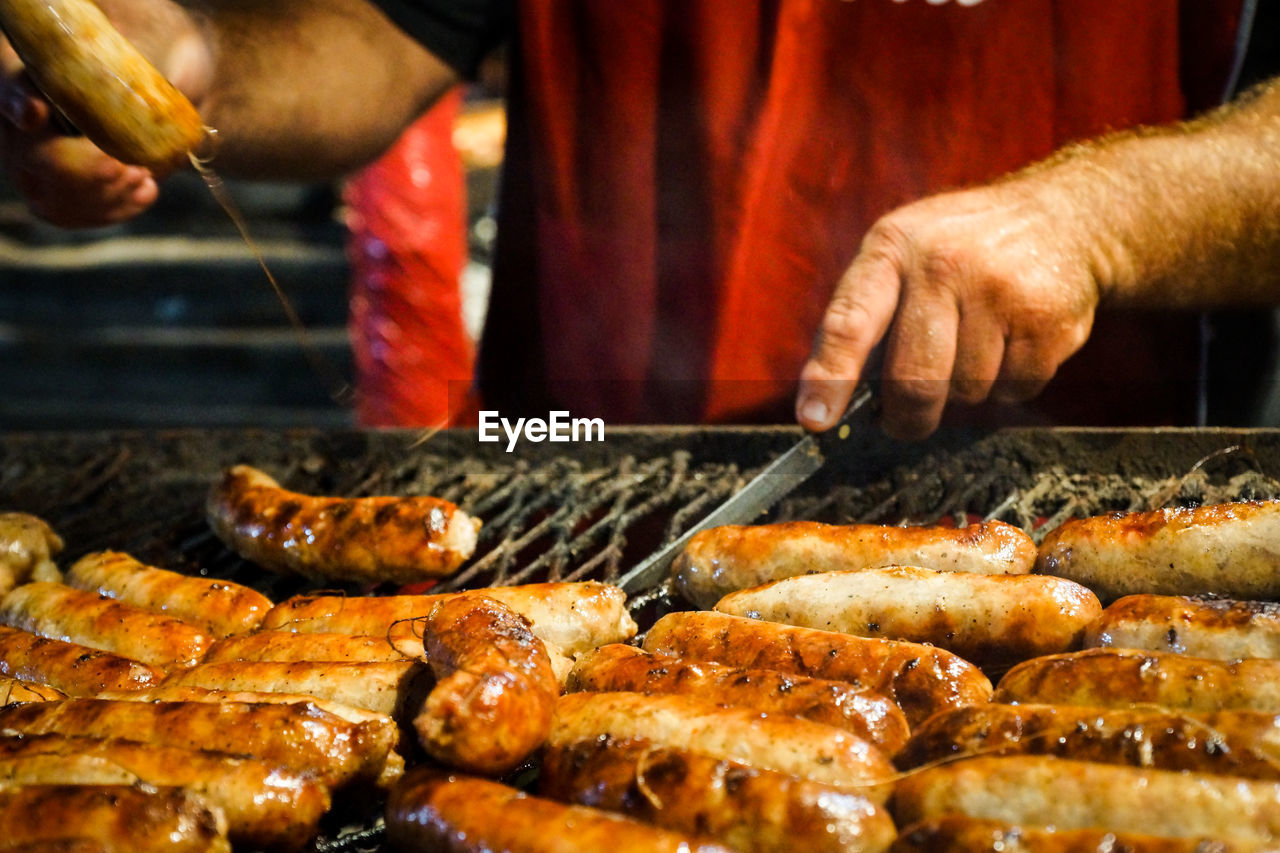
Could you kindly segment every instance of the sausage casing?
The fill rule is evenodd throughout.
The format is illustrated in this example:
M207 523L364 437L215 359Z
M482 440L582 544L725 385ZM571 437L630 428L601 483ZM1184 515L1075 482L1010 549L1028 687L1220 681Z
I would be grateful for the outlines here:
M1209 505L1193 508L1170 508L1150 512L1116 513L1067 521L1046 535L1039 548L1037 571L1074 580L1093 589L1104 601L1135 593L1174 595L1213 594L1236 599L1266 599L1280 597L1280 575L1274 568L1280 564L1280 500Z
M1152 708L1114 709L1054 705L990 703L936 714L920 726L895 761L900 768L911 768L964 756L980 755L1032 754L1170 770L1183 770L1280 781L1280 715L1260 711L1178 712Z
M894 827L886 811L862 794L672 747L657 747L644 740L621 741L598 739L554 746L543 751L539 772L539 792L548 798L618 812L680 833L706 835L742 853L782 853L793 849L817 853L876 853L885 849L894 838Z
M992 683L976 666L945 650L921 644L862 637L761 621L709 611L671 612L657 621L645 635L644 648L651 652L684 658L771 669L862 685L897 702L913 727L938 710L989 701Z
M446 598L435 605L424 624L426 657L437 681L412 722L424 750L442 763L471 772L497 775L511 770L544 742L551 727L559 685L543 643L532 633L528 621L497 601L477 596Z
M950 814L1070 829L1095 829L1153 835L1275 841L1280 838L1280 783L1243 779L1235 777L1141 768L1040 756L974 757L917 771L898 781L894 796L894 814L899 826Z
M91 696L104 691L130 691L158 684L164 675L159 669L119 655L75 643L38 636L26 631L0 625L0 675L51 686L71 696Z
M579 693L564 695L557 701L554 724L546 742L553 747L604 737L620 740L645 739L657 746L670 746L857 791L882 803L894 769L883 753L868 741L839 729L793 717L764 715L747 709L722 707L708 701L680 695L649 695L622 692L618 693Z
M717 611L763 620L864 636L927 643L949 650L976 664L998 664L1079 648L1085 628L1102 612L1101 604L1090 590L1069 580L1039 575L990 575L965 572L945 572L909 566L812 574L789 578L727 595L714 606Z
M202 664L170 674L164 684L193 686L232 691L280 692L307 695L393 716L416 699L414 694L426 670L419 662L404 660L389 662L348 663L321 661L245 661Z
M872 691L845 683L759 668L739 667L651 654L624 644L611 644L580 655L566 685L569 691L665 693L692 695L722 705L744 707L765 713L796 716L844 729L870 741L891 755L905 743L910 732L904 715L894 702Z
M123 161L165 171L182 164L189 153L197 150L206 136L203 124L193 105L114 29L105 15L90 0L3 0L0 4L0 19L10 40L37 86L81 131L106 152Z
M1113 832L1099 829L1062 829L1025 825L954 815L950 815L905 826L889 853L1262 853L1274 850L1274 846L1265 842L1230 841L1208 838L1181 838Z
M202 628L216 638L255 630L272 605L271 601L255 590L232 582L192 576L144 564L126 553L105 551L86 555L71 565L64 578L68 585L165 614Z
M203 658L203 663L227 663L241 661L319 661L351 663L404 661L421 655L421 641L417 650L411 652L406 643L394 642L386 636L364 636L329 632L309 634L302 634L285 631L265 631L257 633L228 637L213 643Z
M6 676L0 676L0 705L19 704L26 702L48 701L62 698L66 698L66 694L50 686L31 682Z
M1280 660L1261 659L1230 662L1191 657L1167 652L1115 649L1088 649L1083 651L1041 657L1016 665L1001 678L992 697L996 702L1019 702L1125 708L1134 705L1150 705L1191 711L1254 710L1280 713Z
M285 490L267 474L244 464L231 467L209 492L206 515L213 530L224 543L241 556L267 569L316 579L369 583L407 583L450 575L474 552L480 523L448 501L431 497L316 497Z
M1084 644L1088 647L1107 647L1169 651L1192 656L1225 660L1248 658L1280 658L1280 603L1196 597L1137 594L1123 597L1111 603L1085 633Z
M390 795L386 811L387 837L397 849L443 851L450 853L487 853L498 850L517 853L731 853L719 844L692 839L616 815L582 806L567 805L527 794L497 782L472 777L443 775L424 766L408 773Z
M671 568L680 594L700 608L710 608L722 597L732 592L807 573L875 568L891 565L914 565L942 571L959 571L987 574L1024 574L1030 571L1037 554L1032 538L1018 528L997 520L960 528L865 525L832 525L804 520L763 525L715 527L695 534Z
M0 621L9 626L47 637L65 640L104 650L163 669L193 665L200 661L213 638L200 628L178 619L58 583L36 582L17 587L0 599Z
M137 781L160 787L182 787L199 795L226 814L228 836L233 843L272 850L290 851L300 849L316 834L321 818L330 806L329 790L324 785L300 771L292 771L254 759L203 750L160 746L129 740L43 735L0 739L0 780L25 784L129 784Z
M73 843L85 838L100 841L110 850L143 853L230 853L225 815L202 798L181 788L146 788L129 785L26 785L22 786L0 786L0 838L13 849L27 850L55 842Z
M333 788L354 781L377 779L381 775L391 743L391 734L379 727L350 723L310 705L180 702L145 702L92 699L72 699L0 708L0 729L30 735L42 734L131 739L159 745L210 750L253 757L282 766L307 771Z
M0 595L16 586L31 580L44 581L57 581L61 574L52 558L63 549L63 541L43 519L26 513L14 512L0 513Z

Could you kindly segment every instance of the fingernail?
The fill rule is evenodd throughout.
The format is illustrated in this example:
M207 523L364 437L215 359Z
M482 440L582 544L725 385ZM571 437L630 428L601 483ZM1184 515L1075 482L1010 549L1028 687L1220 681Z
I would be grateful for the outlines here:
M802 403L800 410L801 417L806 421L813 423L824 423L828 417L829 413L829 409L827 405L817 398L809 398Z

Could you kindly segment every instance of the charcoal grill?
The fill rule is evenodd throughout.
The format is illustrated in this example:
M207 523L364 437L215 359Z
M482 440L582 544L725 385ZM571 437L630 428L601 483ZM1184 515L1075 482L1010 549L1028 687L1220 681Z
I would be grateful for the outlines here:
M67 542L63 564L91 551L116 548L155 565L251 584L277 601L315 585L267 574L225 549L204 523L203 502L210 483L228 465L243 462L265 469L289 488L320 494L433 494L453 500L485 521L475 558L437 590L550 580L615 580L645 555L674 538L799 438L798 429L782 428L614 428L602 443L522 444L512 454L468 431L201 430L19 434L0 437L0 509L32 512L48 520ZM1280 498L1280 430L1174 429L1056 429L945 432L922 444L900 444L871 431L850 439L849 450L760 521L807 519L840 523L965 523L992 518L1014 523L1038 538L1066 517L1226 500ZM329 829L316 850L349 853L379 849L381 828L375 821ZM665 585L635 597L631 606L643 628L658 612L683 606Z

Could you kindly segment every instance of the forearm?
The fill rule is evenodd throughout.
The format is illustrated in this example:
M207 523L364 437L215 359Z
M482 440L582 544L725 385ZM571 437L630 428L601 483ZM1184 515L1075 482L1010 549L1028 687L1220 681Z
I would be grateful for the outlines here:
M222 173L246 177L307 179L337 176L374 158L393 142L404 128L457 80L452 71L363 0L193 0L186 4L203 39L211 65L207 87L197 95L197 105L206 123L218 132L214 166Z
M1175 127L1121 134L1072 148L1012 178L1026 178L1050 199L1065 202L1064 239L1080 240L1088 253L1103 305L1194 309L1228 305L1275 304L1280 298L1280 84L1274 81L1226 108Z

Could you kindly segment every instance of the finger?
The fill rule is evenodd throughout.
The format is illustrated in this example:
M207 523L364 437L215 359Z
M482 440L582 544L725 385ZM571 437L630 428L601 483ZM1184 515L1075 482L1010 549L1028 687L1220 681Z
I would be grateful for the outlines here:
M898 300L901 266L896 255L885 252L864 251L856 258L842 278L824 316L816 344L801 373L796 408L797 419L805 428L816 431L827 429L834 425L847 406L870 352L883 336L892 318Z
M959 320L959 308L953 296L945 290L916 288L906 291L889 336L882 379L883 425L887 434L904 439L918 439L926 437L936 429L946 403L955 362Z
M1005 336L1003 330L986 311L970 312L961 311L957 336L955 361L950 380L950 398L972 404L985 400L990 394L1000 372L1005 353Z

